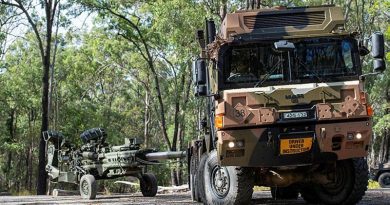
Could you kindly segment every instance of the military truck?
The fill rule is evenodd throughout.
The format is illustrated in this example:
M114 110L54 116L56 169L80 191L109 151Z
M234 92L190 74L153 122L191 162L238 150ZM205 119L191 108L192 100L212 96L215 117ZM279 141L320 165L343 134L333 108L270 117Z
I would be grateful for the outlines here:
M379 166L375 167L371 167L370 174L370 178L373 180L378 182L381 188L390 188L390 162L388 162L384 163L379 164Z
M368 172L366 158L372 133L372 121L373 109L368 101L368 96L364 89L364 80L367 76L383 72L385 68L384 55L384 39L382 33L374 33L370 41L373 66L373 73L363 75L360 57L366 55L370 52L362 43L359 33L346 31L342 9L334 6L292 8L280 7L267 9L240 11L226 15L217 34L215 23L210 20L206 20L206 31L198 30L196 35L201 49L200 57L194 62L194 71L195 93L206 104L202 119L199 124L202 131L198 138L189 144L188 151L190 188L193 199L208 204L250 204L254 186L269 186L274 199L296 199L300 194L306 202L328 204L354 204L361 200L367 188Z

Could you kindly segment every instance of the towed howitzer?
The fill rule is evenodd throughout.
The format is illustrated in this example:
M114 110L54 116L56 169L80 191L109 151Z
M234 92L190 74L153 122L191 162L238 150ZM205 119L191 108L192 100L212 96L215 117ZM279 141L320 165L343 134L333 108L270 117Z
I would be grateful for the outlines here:
M158 164L160 160L182 158L186 156L186 151L168 152L158 152L154 149L141 149L142 141L138 138L129 139L125 137L125 144L117 146L111 146L105 142L107 135L104 129L100 128L94 128L86 131L80 135L83 144L79 149L69 143L61 133L56 131L47 131L43 132L47 148L47 161L46 170L51 179L60 183L68 183L79 184L81 197L87 199L92 199L96 198L97 188L96 180L109 179L125 176L132 176L137 177L140 181L140 186L143 196L151 197L156 195L157 191L157 180L154 174L150 173L145 173L146 166Z

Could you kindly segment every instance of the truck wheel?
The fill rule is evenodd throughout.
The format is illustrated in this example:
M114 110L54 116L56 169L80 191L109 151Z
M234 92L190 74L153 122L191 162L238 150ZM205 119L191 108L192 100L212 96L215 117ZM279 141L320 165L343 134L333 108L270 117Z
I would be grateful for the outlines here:
M142 193L144 197L153 197L156 195L158 187L157 182L157 180L154 174L148 173L146 173L142 175L142 179L140 179L140 188Z
M96 198L97 190L97 184L94 176L89 174L85 174L87 175L83 175L80 180L80 193L82 198L85 199L94 199Z
M205 164L209 156L210 155L206 152L202 154L202 155L199 162L197 171L195 175L197 176L197 182L198 198L199 202L205 202L206 198L205 189L205 178L204 180L205 172Z
M238 167L230 166L220 166L218 163L217 152L213 150L207 159L204 170L204 177L206 197L205 204L220 205L241 204L249 204L251 200L253 191L254 181L253 173L250 169Z
M318 185L314 187L316 194L322 203L327 204L355 204L361 200L364 195L368 185L368 168L366 160L363 158L356 158L358 159L353 159L337 161L334 176L335 174L334 181L328 184Z
M316 204L320 203L320 201L317 196L315 191L313 190L314 184L305 184L300 187L300 193L302 198L308 203L312 204Z
M190 181L191 199L194 201L201 202L200 196L198 192L198 181L199 181L197 173L197 166L199 162L197 153L195 153L195 154L191 156L190 169Z
M298 189L294 186L289 186L287 187L271 187L271 194L273 199L298 199Z
M390 174L389 172L385 172L381 174L378 179L378 182L381 188L390 188Z

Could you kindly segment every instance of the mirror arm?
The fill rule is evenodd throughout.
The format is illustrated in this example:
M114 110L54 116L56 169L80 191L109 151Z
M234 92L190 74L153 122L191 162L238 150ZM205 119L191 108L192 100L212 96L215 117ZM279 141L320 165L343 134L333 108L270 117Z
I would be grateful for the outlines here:
M373 76L381 74L383 72L373 72L371 73L363 74L359 76L359 80L364 81L365 81L365 78L369 76Z
M213 94L214 93L204 96L206 97L214 97L215 100L219 99L220 97L219 93L215 93Z

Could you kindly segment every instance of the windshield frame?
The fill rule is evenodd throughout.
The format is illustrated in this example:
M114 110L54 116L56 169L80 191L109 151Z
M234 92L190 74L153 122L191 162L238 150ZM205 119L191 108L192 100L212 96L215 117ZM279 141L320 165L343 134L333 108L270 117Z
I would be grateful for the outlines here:
M348 40L351 44L351 48L353 67L352 69L355 70L355 74L347 76L324 76L320 75L319 78L305 79L284 80L274 81L263 81L259 87L273 86L276 85L301 84L306 83L335 82L357 80L359 80L359 77L362 73L360 58L358 51L358 47L356 39L350 36L340 36L334 37L317 37L311 38L289 39L289 41L294 42L298 42L307 40L326 39L333 39L336 41ZM218 89L221 90L231 89L246 88L251 88L255 86L258 82L248 82L232 83L234 82L225 83L224 71L225 61L226 55L229 50L234 47L242 47L249 46L249 48L251 44L270 44L269 40L265 41L238 42L232 42L221 45L218 55L218 59L223 59L217 61L216 67L218 70ZM279 41L277 40L272 40L272 42Z

